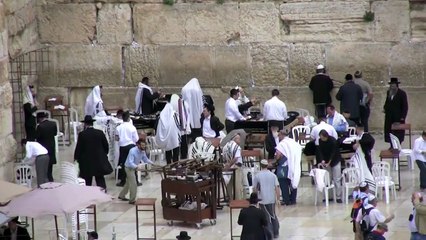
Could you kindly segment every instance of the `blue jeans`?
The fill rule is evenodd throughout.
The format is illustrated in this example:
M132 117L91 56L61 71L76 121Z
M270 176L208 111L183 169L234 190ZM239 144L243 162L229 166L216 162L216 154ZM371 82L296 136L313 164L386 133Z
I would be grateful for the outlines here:
M295 204L296 204L297 193L297 189L293 189L291 184L291 180L287 178L278 178L278 179L280 186L282 196L282 200L286 205Z
M411 233L411 237L410 240L426 240L426 235L425 235L418 233Z

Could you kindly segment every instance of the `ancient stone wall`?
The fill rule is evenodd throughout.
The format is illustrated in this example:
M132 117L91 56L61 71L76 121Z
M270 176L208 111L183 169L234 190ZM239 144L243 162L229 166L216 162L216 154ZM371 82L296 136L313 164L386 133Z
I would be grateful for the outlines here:
M372 107L371 127L381 130L383 121L382 108L389 78L396 75L402 82L401 87L408 92L410 105L409 120L417 130L423 127L424 114L418 114L418 110L426 99L425 91L426 51L426 5L424 1L414 0L288 0L284 2L266 1L225 1L224 5L212 1L180 1L172 6L164 5L161 0L105 0L101 3L94 0L39 0L37 6L40 43L51 45L53 67L50 72L39 81L42 94L60 93L65 95L71 105L81 110L90 87L99 83L105 87L104 100L106 106L134 107L135 84L144 76L152 78L152 84L168 91L178 91L192 77L198 78L205 92L212 94L216 102L219 116L223 118L223 105L230 88L236 85L244 86L251 96L256 96L263 101L269 98L270 90L277 87L282 91L281 96L289 108L302 107L313 111L311 92L307 86L318 64L325 64L337 87L341 85L345 74L361 70L364 74L364 78L372 84L375 95ZM374 21L368 22L363 18L366 11L375 12Z

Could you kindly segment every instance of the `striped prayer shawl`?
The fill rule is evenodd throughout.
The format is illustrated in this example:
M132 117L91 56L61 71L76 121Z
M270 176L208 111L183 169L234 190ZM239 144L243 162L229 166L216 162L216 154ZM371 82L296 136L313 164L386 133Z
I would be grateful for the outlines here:
M225 145L223 149L223 155L225 162L227 162L233 160L239 147L240 147L236 142L232 140Z
M370 193L375 194L376 182L375 184L374 178L368 168L365 158L364 154L361 149L360 147L359 147L356 152L351 158L351 161L353 161L355 168L356 168L360 169L361 175L361 181L363 181L367 182L369 187Z
M198 154L207 153L213 154L215 149L213 145L209 142L205 140L205 139L201 137L197 137L195 141L192 146L191 155L192 159L193 158Z

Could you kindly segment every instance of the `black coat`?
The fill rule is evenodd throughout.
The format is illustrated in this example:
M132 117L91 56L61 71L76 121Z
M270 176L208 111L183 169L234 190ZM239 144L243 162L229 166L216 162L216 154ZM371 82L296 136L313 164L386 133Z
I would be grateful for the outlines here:
M80 176L85 177L98 176L102 176L111 173L105 169L109 168L107 167L112 168L108 160L108 154L109 148L107 140L103 131L90 127L80 133L79 132L77 144L75 149L74 158L79 164L80 172Z
M159 96L160 96L158 92L151 93L148 88L143 88L142 99L142 114L145 115L150 115L155 113L154 102L155 99L159 98Z
M221 123L218 117L211 115L210 120L210 126L213 131L215 131L216 135L216 137L219 137L219 132L224 129L224 124ZM201 129L203 129L204 117L204 116L202 113L200 120L201 125Z
M338 141L333 137L329 136L326 142L319 139L319 144L317 147L316 152L316 156L317 164L322 162L320 161L324 160L327 163L331 162L330 165L332 167L336 166L341 160L341 157L339 145Z
M48 150L49 160L50 158L50 164L55 164L57 163L56 159L55 142L55 137L57 133L57 127L55 123L51 121L45 120L38 125L36 131L36 141L39 143Z
M398 89L393 99L390 99L389 92L388 90L387 93L386 100L384 105L385 119L384 129L385 137L385 142L390 142L389 134L391 131L391 125L398 122L400 123L404 123L408 112L408 102L407 95L404 90ZM393 131L393 134L397 136L401 143L404 139L404 131Z
M17 227L17 240L31 240L31 238L26 228L25 228L18 226ZM0 239L9 240L11 239L11 232L9 228L6 228L4 232L4 236L2 237L0 237Z
M314 104L318 104L323 103L328 104L332 102L331 98L330 93L334 87L332 79L327 75L323 74L318 74L311 78L311 80L309 86L313 93L313 102Z
M268 154L268 159L274 159L274 157L276 150L275 148L276 146L275 138L273 137L272 133L268 133L268 134L265 139L265 148Z
M375 139L368 133L364 133L359 141L360 146L363 152L364 153L368 168L371 170L372 164L372 159L371 152L374 147L375 143Z
M340 87L338 92L336 95L336 99L340 101L341 101L340 108L340 112L345 112L343 111L347 110L351 113L350 118L355 119L359 118L360 116L360 103L363 97L363 93L361 87L353 82L354 81L346 81L346 83Z
M36 110L37 112L37 107L34 106L32 107L31 103L25 103L23 106L24 113L25 123L24 122L26 133L26 139L29 141L34 141L35 139L36 122L36 118L33 114Z
M254 206L250 206L241 210L238 219L238 224L243 226L240 240L265 240L265 231L264 229L267 225L267 219L265 213L261 210Z

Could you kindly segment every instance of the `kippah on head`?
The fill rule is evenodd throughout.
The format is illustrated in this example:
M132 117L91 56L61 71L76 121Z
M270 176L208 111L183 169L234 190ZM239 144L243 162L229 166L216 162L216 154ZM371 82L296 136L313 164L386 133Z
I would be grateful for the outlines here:
M345 80L349 81L347 80L352 80L353 78L354 77L350 74L346 74L345 79Z

